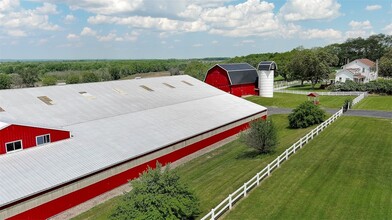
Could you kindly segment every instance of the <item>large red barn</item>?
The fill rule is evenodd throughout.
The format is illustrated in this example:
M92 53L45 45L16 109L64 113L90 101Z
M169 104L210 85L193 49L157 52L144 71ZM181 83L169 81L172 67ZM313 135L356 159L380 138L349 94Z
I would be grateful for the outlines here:
M258 95L258 88L257 90L258 82L258 78L257 71L254 67L247 63L238 63L234 64L216 64L215 66L208 70L204 81L208 84L239 97L247 95Z
M212 145L218 144L247 128L250 121L267 116L267 109L261 106L233 96L188 76L167 77L94 83L9 90L0 90L0 219L45 219L121 185L126 184L131 179L135 178L149 166L154 167L157 161L163 164L173 162Z

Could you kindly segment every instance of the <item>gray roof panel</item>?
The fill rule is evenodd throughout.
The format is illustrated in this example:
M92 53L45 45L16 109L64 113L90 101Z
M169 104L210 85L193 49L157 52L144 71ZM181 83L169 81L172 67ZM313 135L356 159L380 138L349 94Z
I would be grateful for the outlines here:
M191 77L179 76L71 85L9 90L0 90L0 102L8 111L0 113L0 120L4 124L11 123L34 125L64 129L72 132L73 138L8 154L0 155L0 207L23 198L49 189L141 155L182 140L265 110L267 109L263 107L226 93ZM53 105L48 105L36 98L39 96L47 96L53 101ZM94 98L82 96L79 91L89 92ZM155 91L148 91L139 86L144 84ZM176 88L171 88L162 83L167 83ZM189 82L191 86L181 81Z
M257 83L257 72L255 68L254 67L247 63L239 63L237 64L218 64L218 66L227 71L230 81L232 85L238 85L242 84Z

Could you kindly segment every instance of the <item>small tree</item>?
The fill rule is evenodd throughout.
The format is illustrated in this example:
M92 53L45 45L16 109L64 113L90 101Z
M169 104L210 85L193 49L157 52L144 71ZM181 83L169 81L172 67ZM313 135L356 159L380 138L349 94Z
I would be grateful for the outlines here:
M325 111L323 110L318 106L309 101L306 101L298 106L297 108L293 110L293 112L289 114L288 118L289 120L289 124L291 128L305 128L315 124L318 124L324 121L325 115Z
M184 185L180 182L180 178L175 171L170 170L168 165L163 171L161 164L157 163L156 169L149 168L137 179L131 182L133 189L129 192L125 194L121 203L114 211L111 215L110 219L120 220L121 219L154 219L158 220L171 219L195 219L200 212L199 209L199 202L195 195Z
M49 75L44 77L43 76L42 83L44 86L56 85L57 81L57 78L55 76Z
M83 72L82 75L82 81L83 83L98 82L99 80L98 76L95 73L91 72Z
M9 89L11 86L11 77L7 74L0 74L0 89Z
M241 134L241 140L248 146L255 149L261 153L268 153L274 151L276 146L278 143L277 134L277 130L274 124L271 119L265 120L260 119L254 121L250 123L250 128L246 131Z
M80 76L77 74L71 74L67 76L66 81L67 84L75 84L80 83Z

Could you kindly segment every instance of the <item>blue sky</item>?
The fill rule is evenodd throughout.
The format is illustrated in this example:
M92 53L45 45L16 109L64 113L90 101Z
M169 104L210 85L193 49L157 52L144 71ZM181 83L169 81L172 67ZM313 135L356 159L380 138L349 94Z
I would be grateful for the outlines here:
M348 38L363 37L380 33L392 35L392 0L271 0L267 1L257 0L31 0L27 1L11 0L0 0L0 59L133 59L227 57L239 56L253 53L276 52L287 51L301 45L307 48L343 41Z

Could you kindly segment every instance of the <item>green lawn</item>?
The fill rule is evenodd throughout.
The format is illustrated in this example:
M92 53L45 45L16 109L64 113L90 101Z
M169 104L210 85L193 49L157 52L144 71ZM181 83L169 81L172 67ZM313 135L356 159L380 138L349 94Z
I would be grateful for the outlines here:
M369 96L364 99L356 105L355 104L354 109L365 110L373 110L388 111L392 111L392 96L379 96L373 95L375 96Z
M313 89L311 86L311 84L298 85L292 86L287 88L287 90L294 90L307 91L312 92L310 91L321 92L329 92L329 90L324 89L320 89L321 84L319 82L318 85L317 83Z
M358 117L348 117L344 116L333 124L285 163L235 207L225 218L230 219L392 219L392 120Z
M176 169L181 177L182 181L189 185L189 186L201 200L201 208L204 215L213 207L253 176L287 148L313 128L301 129L288 129L288 124L287 115L274 115L270 116L278 127L278 135L280 143L275 153L266 155L256 155L254 151L248 148L238 140L231 142L220 148L193 160L177 168ZM116 197L80 215L73 219L106 219L115 206L118 201L119 197Z
M294 108L296 107L303 102L306 101L308 97L305 95L292 94L282 93L274 93L274 97L272 98L267 98L256 96L247 97L246 99L255 103L265 106L273 107L290 108ZM352 96L321 96L319 97L320 103L320 107L329 108L339 108L344 104L344 100L350 98L352 99L356 97Z

